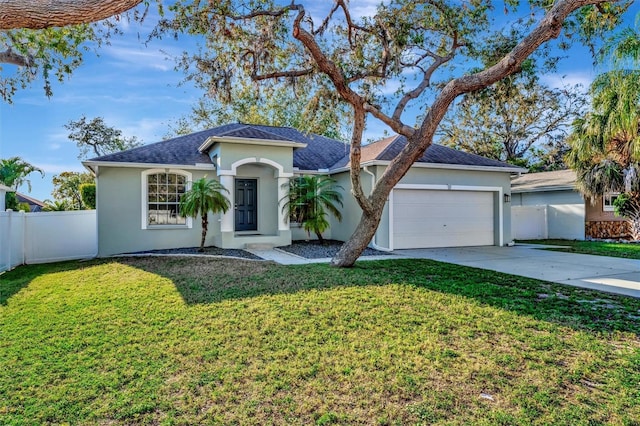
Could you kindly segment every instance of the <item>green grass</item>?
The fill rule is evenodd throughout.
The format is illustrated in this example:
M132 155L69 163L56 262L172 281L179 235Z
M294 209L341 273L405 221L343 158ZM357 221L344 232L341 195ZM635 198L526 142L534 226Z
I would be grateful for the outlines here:
M603 294L492 272L422 260L362 262L350 270L337 270L324 265L285 266L249 261L158 258L135 258L104 261L26 266L0 276L0 425L40 424L306 424L326 425L343 424L549 425L640 424L640 300Z
M547 250L576 253L606 256L635 259L640 259L640 244L591 241L563 240L549 239L551 240L522 240L517 242L524 243L557 245L566 247L552 248L548 248Z

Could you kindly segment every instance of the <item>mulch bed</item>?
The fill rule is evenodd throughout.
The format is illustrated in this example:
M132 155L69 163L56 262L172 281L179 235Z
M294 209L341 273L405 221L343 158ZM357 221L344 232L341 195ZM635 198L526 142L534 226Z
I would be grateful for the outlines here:
M137 254L182 254L205 255L210 255L234 257L248 259L261 260L261 258L241 249L222 249L214 246L204 247L204 251L200 252L198 247L179 248L171 249L152 250L134 253Z
M315 239L308 241L297 241L289 246L279 247L278 249L309 259L332 258L338 251L344 242L334 240L325 240L321 243ZM204 252L198 251L198 247L177 248L171 249L150 250L141 252L131 253L129 254L172 254L195 255L209 255L233 257L246 259L261 260L261 258L253 254L241 249L222 249L214 246L204 247ZM367 247L361 256L372 256L389 255L389 253L369 248Z
M338 251L344 242L333 240L324 240L322 244L316 240L312 240L308 241L296 241L291 246L279 247L279 249L308 259L329 258L333 257ZM369 248L367 247L361 256L373 256L388 255L392 253L389 253Z

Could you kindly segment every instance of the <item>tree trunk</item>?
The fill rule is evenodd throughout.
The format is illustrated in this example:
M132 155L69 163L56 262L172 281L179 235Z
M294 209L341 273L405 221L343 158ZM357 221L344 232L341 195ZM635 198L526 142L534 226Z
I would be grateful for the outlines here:
M357 228L349 240L343 244L341 248L331 261L331 266L342 267L351 267L362 253L373 238L380 222L381 212L374 212L374 214L363 214Z
M321 233L319 232L315 232L319 242L321 243L319 244L324 244L324 240Z
M202 217L202 228L201 241L199 251L203 253L204 249L205 240L208 228L208 213L204 213Z
M405 129L397 119L386 116L374 106L360 103L362 99L352 93L331 62L328 65L321 61L320 49L304 31L299 31L297 36L310 51L323 72L331 78L341 96L354 106L354 129L352 137L351 164L352 192L363 210L360 222L354 233L332 260L331 266L348 267L352 266L371 240L378 226L384 205L391 190L432 144L434 134L448 109L457 96L486 87L517 71L521 65L536 49L549 40L560 35L563 23L567 16L578 8L591 4L600 4L602 0L567 0L555 2L537 26L497 63L490 67L476 73L466 75L449 81L439 93L430 107L424 119L417 129ZM363 123L361 106L395 130L407 137L407 144L403 149L391 162L375 185L371 194L366 200L362 200L359 178L360 168L360 141L356 139L358 129Z
M127 11L138 5L142 0L9 0L0 0L0 30L7 30L21 28L38 29L96 22Z
M628 219L630 232L631 236L634 241L636 241L640 240L640 217L633 217L635 218L630 218Z

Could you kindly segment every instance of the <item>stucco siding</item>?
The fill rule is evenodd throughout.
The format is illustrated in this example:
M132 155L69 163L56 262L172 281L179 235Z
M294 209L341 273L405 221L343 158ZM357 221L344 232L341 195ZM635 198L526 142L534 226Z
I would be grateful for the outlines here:
M435 169L413 167L398 184L429 185L450 185L476 187L490 187L501 188L503 193L510 194L510 178L508 173L459 170ZM350 191L351 187L349 172L343 172L333 176L345 189L343 216L343 222L332 221L332 237L339 240L345 240L349 238L356 228L361 216L361 210ZM500 227L499 208L503 208L502 238L504 245L511 240L511 221L509 203L500 205L503 201L497 190L493 195L494 203L494 219L495 245L500 242ZM389 204L387 200L375 238L375 244L384 248L389 247L389 219ZM372 186L372 176L362 171L361 178L365 194L369 194ZM368 168L374 175L377 181L387 167L382 166Z
M343 189L343 196L342 221L337 221L332 215L330 220L331 228L331 235L333 239L345 241L351 236L358 224L362 213L361 209L351 191L351 182L349 172L342 172L332 176ZM361 178L364 192L368 195L371 189L371 175L361 172Z
M259 162L264 159L277 163L283 167L283 171L289 173L293 172L293 151L291 147L279 147L249 144L245 145L229 143L221 143L216 145L209 153L211 160L217 157L219 160L214 162L222 170L230 170L233 164L241 160L249 158L255 158Z
M201 233L201 221L199 217L192 221L192 228L160 229L142 229L142 172L148 169L138 168L129 168L107 167L99 167L99 173L97 181L97 212L99 256L146 250L182 247L190 247L199 245ZM210 215L209 220L210 224L207 239L207 244L211 244L218 229L217 223L219 215ZM192 174L192 179L196 180L205 176L206 171L189 170Z

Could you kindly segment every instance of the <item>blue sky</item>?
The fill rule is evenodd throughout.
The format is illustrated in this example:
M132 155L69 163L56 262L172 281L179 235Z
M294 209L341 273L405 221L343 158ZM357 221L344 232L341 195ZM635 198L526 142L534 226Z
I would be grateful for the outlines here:
M120 129L128 136L135 136L147 143L160 141L168 132L170 123L189 113L191 107L202 94L189 85L179 86L184 76L173 69L173 63L166 55L178 55L183 49L185 40L154 40L146 46L138 39L138 34L146 34L154 20L149 18L143 27L136 23L121 23L125 36L113 38L110 46L99 48L99 56L88 53L84 64L63 84L53 84L54 95L48 100L44 94L41 81L35 81L30 88L19 90L12 105L0 102L0 158L19 156L45 171L45 178L33 173L30 177L32 187L31 196L42 200L51 198L53 175L66 171L83 171L75 144L67 139L68 131L64 128L65 124L84 115L90 118L102 116L108 124ZM557 73L544 76L543 80L553 86L580 83L587 86L596 74L591 64L592 59L586 50L577 48L569 52L570 58L562 62ZM367 14L380 0L351 0L357 15ZM385 127L371 120L366 136L373 138L382 133ZM628 19L631 24L640 7L634 3ZM3 72L9 71L9 66L3 66ZM20 191L28 193L24 186Z

